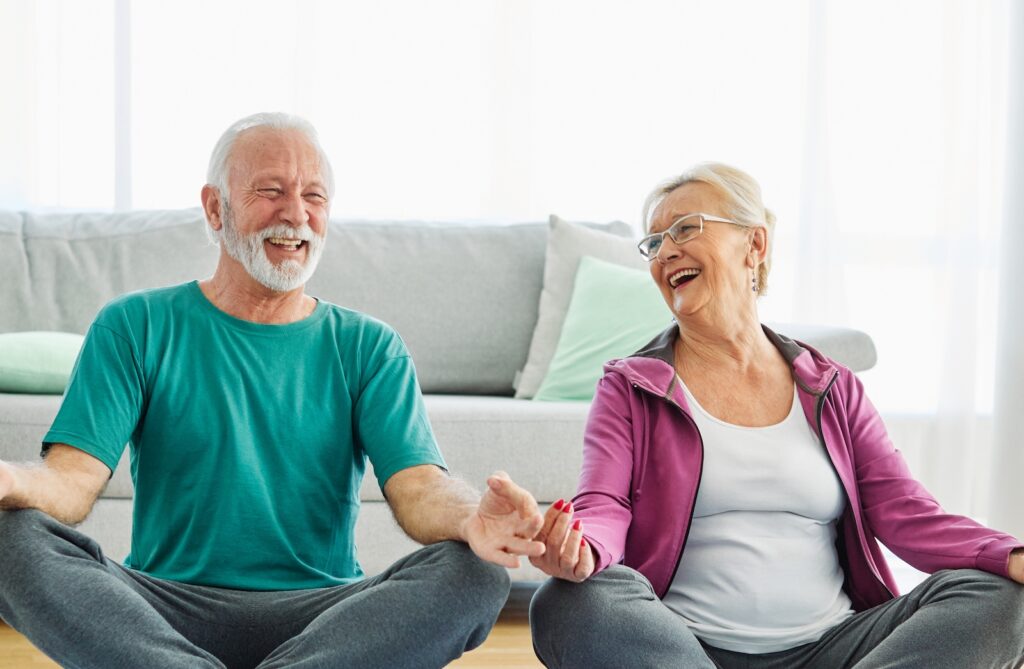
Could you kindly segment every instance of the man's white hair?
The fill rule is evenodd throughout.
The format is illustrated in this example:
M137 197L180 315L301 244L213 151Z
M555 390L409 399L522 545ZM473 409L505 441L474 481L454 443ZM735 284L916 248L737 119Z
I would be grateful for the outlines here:
M207 183L218 190L220 196L222 212L230 198L228 184L231 153L238 138L245 131L256 128L264 127L280 130L297 130L305 136L316 150L320 165L320 170L329 199L334 195L333 171L327 157L319 142L318 133L310 122L298 116L280 112L265 112L251 115L236 121L224 132L213 149L207 172Z

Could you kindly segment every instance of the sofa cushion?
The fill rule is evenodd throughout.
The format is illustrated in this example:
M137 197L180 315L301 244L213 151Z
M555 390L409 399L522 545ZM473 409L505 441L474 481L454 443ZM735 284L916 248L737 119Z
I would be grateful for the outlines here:
M39 332L20 332L0 334L0 392L59 394L63 393L84 338L81 334L43 331Z
M444 395L425 395L425 404L440 447L452 474L464 479L475 488L481 490L488 475L502 469L543 503L563 497L567 499L574 494L582 459L583 433L589 410L589 402L532 402L503 397ZM383 500L373 473L368 471L360 494L363 500Z
M4 213L0 218L0 263L11 259L12 265L4 265L5 275L14 279L0 283L0 332L43 330L85 333L100 307L117 295L140 289L173 284L211 275L219 252L207 239L203 230L204 218L200 209L121 213L54 214Z
M574 281L580 259L584 256L591 256L609 262L638 269L646 268L646 263L640 255L632 238L586 227L551 216L543 277L543 288L540 297L538 319L530 341L528 358L517 380L515 397L523 399L533 398L539 388L558 345L563 322L571 300ZM624 231L628 234L628 225Z
M395 328L407 345L416 364L420 385L425 393L469 393L511 395L513 376L525 359L537 314L547 232L545 224L494 225L450 225L415 223L371 223L345 222L332 225L320 265L308 285L310 294L374 316Z
M533 399L546 401L563 400L591 400L606 361L627 356L642 347L672 323L672 314L648 271L631 268L585 256L579 264L570 304L563 324L558 346L542 383Z

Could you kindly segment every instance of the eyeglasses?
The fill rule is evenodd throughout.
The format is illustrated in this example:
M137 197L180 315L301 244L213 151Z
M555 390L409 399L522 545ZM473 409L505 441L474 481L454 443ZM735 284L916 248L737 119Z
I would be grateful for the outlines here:
M664 238L667 234L678 247L702 234L705 223L714 222L725 223L742 227L747 227L735 221L702 213L694 213L685 215L675 220L667 230L644 237L638 244L638 248L642 256L649 261L654 260L658 255L663 244Z

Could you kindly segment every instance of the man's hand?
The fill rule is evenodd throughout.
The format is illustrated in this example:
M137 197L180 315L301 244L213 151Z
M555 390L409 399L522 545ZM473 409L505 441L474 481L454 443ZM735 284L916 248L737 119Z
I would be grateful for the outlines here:
M543 555L530 558L531 564L551 576L580 583L592 575L595 567L594 555L589 545L583 537L582 520L572 521L573 504L559 500L550 507L545 515L543 526L535 538L545 543L546 549Z
M9 509L36 508L66 524L73 525L81 522L89 512L110 476L111 472L99 459L71 446L57 443L53 445L42 463L18 465L0 461L0 508Z
M415 541L426 544L449 540L466 542L479 558L513 569L519 566L518 555L535 556L545 551L543 543L531 540L543 524L543 518L532 495L516 484L503 472L498 472L487 479L487 489L482 497L462 480L453 477L434 465L419 465L404 469L391 476L384 486L384 493L400 526Z
M1018 548L1010 553L1008 565L1009 577L1018 583L1024 584L1024 549Z
M532 495L516 484L503 472L497 472L487 479L487 488L475 512L466 520L462 534L474 553L482 559L511 568L520 567L519 556L523 555L532 558L541 555L545 549L543 542L532 540L543 524L544 520Z

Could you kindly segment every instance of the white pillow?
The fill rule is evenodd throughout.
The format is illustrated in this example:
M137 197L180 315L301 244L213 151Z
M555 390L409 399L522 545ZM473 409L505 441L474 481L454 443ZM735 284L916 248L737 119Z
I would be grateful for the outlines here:
M541 385L558 345L563 323L572 297L574 281L581 258L586 255L623 266L646 270L648 265L636 247L637 239L600 231L566 221L552 214L549 221L550 225L538 319L533 335L526 364L517 376L515 398L529 399L534 396Z

